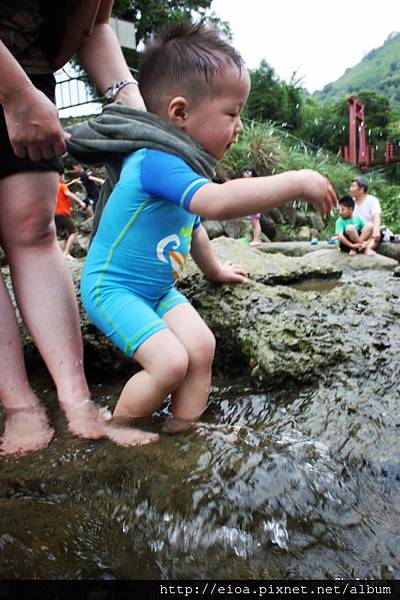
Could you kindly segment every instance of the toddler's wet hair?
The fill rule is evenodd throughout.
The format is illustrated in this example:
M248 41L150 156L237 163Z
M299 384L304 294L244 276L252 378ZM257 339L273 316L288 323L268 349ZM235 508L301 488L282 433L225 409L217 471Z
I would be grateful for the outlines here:
M192 100L200 102L210 95L216 95L218 91L213 84L214 78L224 72L227 66L235 66L240 73L244 65L242 57L223 37L219 30L203 23L192 24L189 20L166 29L147 45L141 60L138 79L141 93L149 111L158 113L169 99L177 95L189 96Z

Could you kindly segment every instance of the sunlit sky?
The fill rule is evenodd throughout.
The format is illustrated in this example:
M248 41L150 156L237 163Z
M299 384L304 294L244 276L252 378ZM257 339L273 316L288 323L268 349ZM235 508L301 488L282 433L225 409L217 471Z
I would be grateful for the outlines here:
M229 22L233 35L233 44L241 53L249 68L258 68L261 59L265 58L280 78L288 81L295 70L301 78L303 86L312 92L339 78L347 68L356 65L370 49L381 46L392 31L400 32L400 0L235 0L213 0L211 8L220 18Z

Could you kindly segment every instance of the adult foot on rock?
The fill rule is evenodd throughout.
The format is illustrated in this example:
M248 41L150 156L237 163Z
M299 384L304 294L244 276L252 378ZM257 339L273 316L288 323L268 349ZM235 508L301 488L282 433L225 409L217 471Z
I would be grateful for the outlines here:
M32 451L36 451L47 447L54 435L54 431L49 425L45 410L41 407L37 407L33 409L19 409L9 413L6 419L5 429L0 441L0 453L5 455L18 454L24 454Z

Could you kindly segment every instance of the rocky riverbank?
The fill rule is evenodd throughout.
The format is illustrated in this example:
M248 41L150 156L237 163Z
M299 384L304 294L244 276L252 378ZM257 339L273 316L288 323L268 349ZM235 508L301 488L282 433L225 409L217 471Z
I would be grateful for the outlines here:
M162 435L158 443L138 448L120 448L107 441L77 440L66 433L49 380L33 381L58 432L48 449L18 459L2 458L0 502L1 578L194 579L198 578L235 579L400 578L399 530L400 322L400 278L392 276L395 262L370 262L370 269L348 271L339 253L327 250L293 258L248 248L236 240L220 238L211 242L218 257L242 263L249 271L249 281L243 285L219 285L207 282L189 261L180 286L215 332L218 344L215 370L223 379L214 378L209 407L200 430L173 437ZM87 368L101 367L101 376L91 386L95 402L112 406L126 378L120 371L127 362L81 314ZM28 363L32 366L35 352L28 336L23 339ZM166 405L147 427L157 428L169 410ZM76 284L80 277L81 262L70 262Z

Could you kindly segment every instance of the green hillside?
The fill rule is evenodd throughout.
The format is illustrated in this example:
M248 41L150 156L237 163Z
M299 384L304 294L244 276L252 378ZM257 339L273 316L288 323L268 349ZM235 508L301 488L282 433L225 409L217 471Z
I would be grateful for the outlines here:
M320 91L315 92L314 96L319 99L323 100L332 98L342 94L352 94L356 95L362 90L371 90L382 94L392 101L400 102L400 33L395 32L390 34L384 44L380 47L372 50L355 66L347 69L343 75L336 81L328 84Z

